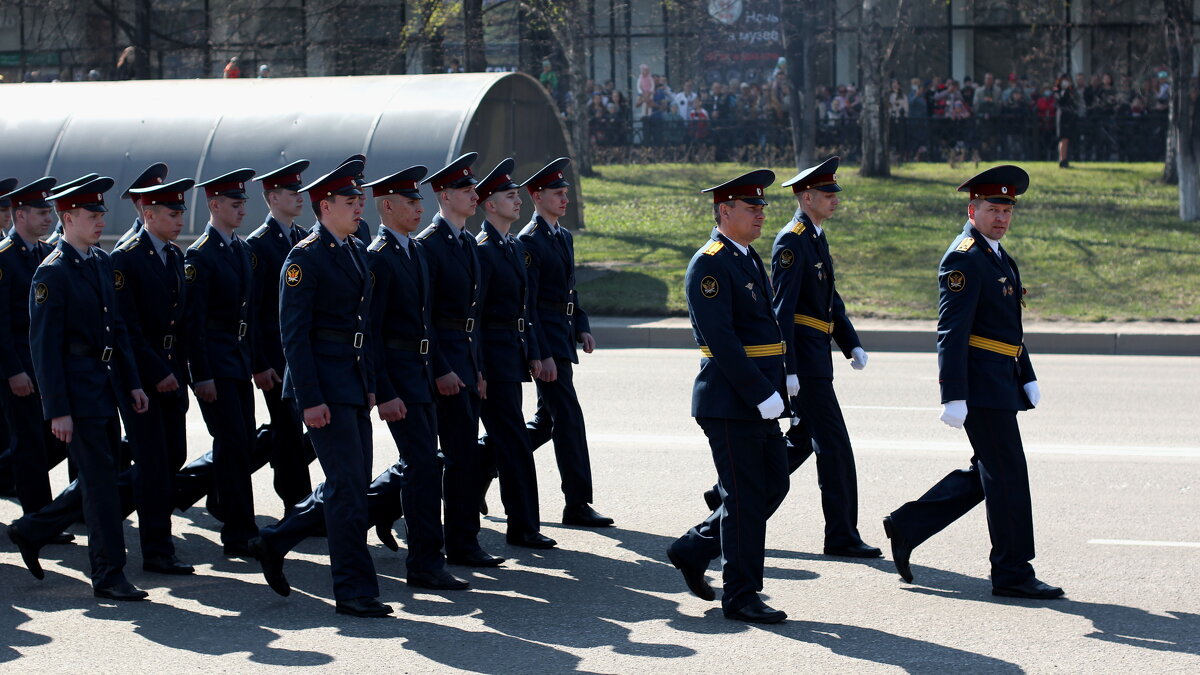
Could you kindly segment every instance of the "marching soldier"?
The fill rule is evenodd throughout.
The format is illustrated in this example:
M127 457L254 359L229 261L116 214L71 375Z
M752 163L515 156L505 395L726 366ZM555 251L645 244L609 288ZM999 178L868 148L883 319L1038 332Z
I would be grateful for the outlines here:
M286 513L312 491L308 467L312 457L305 445L301 421L292 405L283 401L281 383L285 365L279 331L279 279L284 260L291 249L309 233L295 222L304 210L304 196L299 193L302 172L310 166L308 160L301 160L254 178L261 181L269 211L267 221L245 239L249 247L253 274L254 312L251 366L255 386L262 391L270 415L273 440L272 466L274 470L274 489L283 501Z
M941 259L938 337L939 377L943 410L940 419L952 428L965 428L974 452L970 468L953 471L917 500L909 502L883 519L896 567L905 582L914 580L909 562L912 550L984 501L991 540L991 578L994 596L1047 599L1063 596L1063 590L1036 579L1031 562L1034 556L1034 538L1028 474L1016 413L1036 407L1041 395L1023 338L1021 319L1025 291L1015 262L999 242L1009 229L1017 197L1027 191L1029 175L1017 166L1003 165L985 171L962 183L957 190L969 192L968 222Z
M361 189L364 185L366 181L364 177L366 157L362 154L355 154L342 161L342 165L352 162L359 162L362 166L361 172L354 177L355 184ZM368 245L372 240L370 233L369 223L363 218L359 216L357 228L355 235L364 246ZM359 209L365 208L366 199L364 194L360 197L359 204Z
M53 219L51 204L46 200L56 182L53 177L44 177L0 196L11 205L12 233L0 241L0 366L7 381L0 389L4 416L11 433L3 438L12 440L12 471L18 499L25 514L37 511L50 502L52 497L48 472L50 468L48 428L41 416L41 402L34 373L29 336L29 295L34 272L52 248L39 240L47 234Z
M684 281L693 332L703 357L693 390L692 413L708 438L719 479L721 505L702 523L674 542L668 549L668 558L682 573L690 590L705 601L716 597L703 575L710 561L721 555L723 563L723 612L727 618L758 623L778 623L787 615L766 605L757 594L762 590L766 524L788 491L786 443L776 420L788 412L783 396L786 386L783 336L772 309L772 295L763 263L750 244L761 235L765 189L775 180L772 171L758 170L704 191L713 193L716 227L709 242L692 256Z
M799 205L795 219L784 226L775 239L772 257L772 279L776 317L785 335L788 391L800 421L789 430L789 472L793 472L815 451L825 524L824 554L828 555L864 558L881 557L881 550L863 543L857 528L858 506L856 469L849 436L832 384L831 338L858 371L866 367L867 358L837 290L832 260L822 225L839 206L836 173L840 158L834 156L781 184L791 187Z
M89 182L101 176L95 173L90 173L75 179L60 184L56 184L56 190L62 192L77 186L81 184ZM56 245L62 234L62 221L60 215L55 224L51 233L42 240L52 248Z
M361 194L352 177L362 172L361 163L348 162L300 190L309 194L318 222L312 233L288 253L281 278L280 311L282 345L285 355L284 398L294 402L301 412L326 478L321 490L337 613L378 618L392 613L392 609L378 601L379 590L373 562L365 540L368 523L367 488L372 459L370 409L375 405L375 379L367 330L372 289L362 244L353 237L361 211L358 198ZM309 502L294 515L303 523L316 509Z
M145 225L142 219L142 209L140 201L140 194L135 190L164 184L168 171L168 166L164 163L158 162L145 169L126 189L120 196L124 199L130 199L136 214L135 219L128 230L121 235L115 245L114 250L130 239L137 236Z
M213 475L224 554L231 557L248 557L247 541L256 535L250 462L254 435L254 398L251 383L249 323L251 319L252 273L248 248L235 234L245 215L245 183L253 177L253 169L240 169L196 184L204 189L211 218L202 235L186 250L184 272L187 313L193 323L188 355L192 386L213 441Z
M486 217L476 238L480 263L481 335L480 350L481 370L487 382L488 397L482 401L481 417L500 477L500 490L508 521L506 539L509 544L547 550L557 545L554 540L541 534L536 471L531 444L522 413L522 383L531 381L531 373L540 373L541 363L535 345L526 339L529 322L526 256L524 247L509 231L520 215L519 187L510 177L516 162L510 158L504 160L475 188Z
M542 362L537 380L538 404L534 418L528 425L532 447L536 449L552 439L566 502L563 513L563 524L590 527L606 527L613 525L613 520L598 513L591 506L593 497L590 461L583 415L573 381L573 364L579 363L575 343L581 343L584 353L591 353L595 347L587 315L579 305L575 282L573 237L559 222L567 210L569 184L562 173L569 158L559 158L542 168L521 185L529 191L535 210L534 219L519 233L519 240L525 248L530 304L537 311L532 311L531 334Z
M63 238L34 274L29 307L32 356L45 418L51 421L52 433L65 444L78 471L83 490L94 596L125 601L146 599L147 593L134 587L124 576L125 551L117 486L116 448L109 430L125 397L135 413L144 414L149 404L142 389L117 302L113 270L108 255L96 246L104 229L104 194L115 181L104 176L51 196L64 224ZM31 572L39 579L44 576L36 553L46 540L45 533L12 527L9 532Z
M477 339L480 270L476 242L465 227L467 219L475 212L478 200L474 187L477 181L470 168L478 155L473 152L461 156L421 182L429 184L437 196L439 210L432 223L417 238L429 271L431 316L434 336L430 350L437 392L436 407L438 433L444 461L445 538L447 558L450 563L478 567L496 567L504 562L504 558L490 555L479 546L480 516L478 506L490 473L491 461L477 441L481 397L486 396L486 382L481 378Z
M185 319L184 253L175 242L183 228L186 195L196 181L187 179L130 190L141 211L141 229L112 253L117 296L144 389L149 394L150 411L137 415L122 405L122 413L134 460L133 483L144 569L151 572L174 575L193 574L194 568L178 560L171 537L171 513L173 509L173 477L185 461L187 444L186 415L188 409L186 343L189 331Z

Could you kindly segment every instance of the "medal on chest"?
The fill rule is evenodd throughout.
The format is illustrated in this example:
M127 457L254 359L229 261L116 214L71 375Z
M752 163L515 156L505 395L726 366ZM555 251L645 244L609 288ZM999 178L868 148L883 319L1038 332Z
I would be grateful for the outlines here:
M750 291L753 300L757 300L756 294L754 290L754 282L749 282L751 283L747 283L745 287Z
M1015 293L1013 286L1006 281L1008 281L1007 277L1001 277L997 280L1003 285L1002 295L1006 297L1012 295Z
M825 278L825 272L823 268L823 262L817 262L814 266L817 270L817 279L823 281Z

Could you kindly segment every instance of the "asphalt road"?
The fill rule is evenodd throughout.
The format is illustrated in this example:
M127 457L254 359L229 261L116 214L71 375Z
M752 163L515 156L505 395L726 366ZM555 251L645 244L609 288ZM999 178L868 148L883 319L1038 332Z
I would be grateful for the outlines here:
M394 618L373 621L334 615L324 540L309 540L287 559L286 571L296 591L286 600L268 590L255 562L223 559L211 518L199 508L175 519L179 555L199 568L197 576L179 579L141 571L134 520L126 529L131 580L151 593L151 603L98 603L90 594L85 542L43 549L47 579L34 581L7 540L0 540L0 669L28 672L122 671L233 672L303 665L336 671L619 672L741 672L783 668L814 672L1095 672L1197 672L1200 659L1200 358L1034 356L1044 397L1042 408L1020 416L1031 470L1040 578L1066 588L1068 599L1053 601L1002 600L990 596L985 518L980 507L914 553L915 584L900 581L890 561L848 562L820 556L822 524L814 466L808 463L793 476L790 496L769 526L765 596L792 617L784 625L762 628L724 620L718 606L691 596L663 553L668 543L705 515L700 493L715 477L703 435L688 415L691 380L698 360L693 350L610 350L588 356L576 373L589 423L598 510L617 519L617 527L596 532L556 525L562 502L552 450L538 451L544 532L560 541L559 550L535 552L507 547L496 488L489 497L494 511L480 538L486 550L513 558L504 568L483 572L452 568L472 582L472 591L441 594L411 591L404 583L404 559L371 540L384 600L398 610ZM863 373L838 363L836 384L858 457L861 528L866 541L887 548L880 518L968 460L965 436L938 423L936 359L927 354L878 353ZM283 511L265 470L254 477L261 525ZM390 434L377 422L375 465L380 471L395 458ZM207 448L208 436L193 407L190 456ZM0 502L0 522L20 515L14 502ZM66 482L62 468L54 473L56 488Z

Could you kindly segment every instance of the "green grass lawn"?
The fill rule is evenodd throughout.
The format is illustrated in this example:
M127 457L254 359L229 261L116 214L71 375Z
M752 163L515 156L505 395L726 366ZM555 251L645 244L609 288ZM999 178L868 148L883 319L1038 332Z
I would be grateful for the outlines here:
M1027 315L1043 319L1102 320L1200 320L1200 223L1183 223L1178 219L1176 188L1159 183L1160 164L1076 164L1066 171L1049 162L1022 165L1031 173L1031 187L1018 205L1004 246L1016 259L1029 292ZM688 259L707 239L713 223L709 198L697 190L728 180L751 168L732 164L663 164L598 166L599 176L582 180L587 228L576 236L576 258L583 268L606 271L579 284L582 305L595 315L659 316L687 314L682 282ZM842 205L825 226L838 272L839 290L854 317L936 318L937 263L966 220L966 194L954 191L963 180L992 164L965 164L953 169L944 164L909 164L895 169L892 179L863 179L852 166L839 171ZM767 225L755 248L768 260L774 235L790 218L796 206L790 190L776 186L768 189ZM775 167L779 183L795 173L786 167Z

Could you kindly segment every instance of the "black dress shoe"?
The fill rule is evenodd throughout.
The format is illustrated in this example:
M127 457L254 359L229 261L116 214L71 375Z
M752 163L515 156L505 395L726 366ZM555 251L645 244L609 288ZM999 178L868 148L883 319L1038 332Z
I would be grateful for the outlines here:
M705 578L705 568L690 564L675 550L676 543L672 543L667 550L668 559L682 574L689 590L695 595L703 600L710 601L715 600L715 592Z
M498 567L506 561L505 558L491 555L482 550L477 550L466 554L447 556L447 562L450 564L484 568Z
M536 549L550 549L556 546L556 541L538 532L508 532L506 536L507 543L511 545Z
M10 525L8 529L8 537L18 549L24 563L27 568L36 579L40 580L44 579L44 571L40 564L38 553L41 547L35 546L22 535L17 529L15 525Z
M875 558L882 557L882 551L878 548L867 545L861 541L848 546L824 546L824 554L831 556L862 558Z
M74 535L67 533L60 533L49 540L47 543L54 545L64 545L72 543L75 539Z
M255 537L249 541L247 545L252 555L258 559L262 568L264 577L270 588L279 595L285 597L290 596L291 588L284 574L283 569L284 557L277 552L264 540L260 537Z
M246 542L228 542L223 545L223 553L226 557L247 558L251 558L254 556Z
M382 544L391 551L396 552L399 548L398 543L392 532L394 523L384 523L380 522L375 524L375 533Z
M563 516L563 524L587 527L606 527L611 526L615 523L612 518L603 516L597 512L587 503L564 507Z
M891 516L885 516L883 522L885 532L890 541L893 560L898 573L905 582L913 583L913 576L909 561L912 548L894 527Z
M724 616L728 619L738 620L751 623L772 624L784 621L788 616L785 612L771 608L764 603L760 601L749 603L737 609L731 610L724 610Z
M94 596L98 598L108 599L118 601L139 601L144 600L148 597L148 593L136 588L126 580L121 580L111 585L94 588Z
M1065 593L1062 588L1049 585L1035 578L1031 578L1019 585L1003 587L993 586L992 595L998 596L1035 599L1054 599L1062 597Z
M172 555L147 559L143 561L143 570L149 572L168 575L192 575L195 567L182 563L176 556Z
M409 586L433 590L464 590L469 588L469 583L455 577L444 569L430 571L408 572L407 582Z
M486 516L489 514L489 510L487 502L487 494L494 478L494 476L489 476L486 480L480 495L479 507L479 511L482 516Z
M393 609L389 606L384 604L372 597L361 597L343 601L339 600L336 604L336 613L365 618L376 618L385 617L393 613Z

